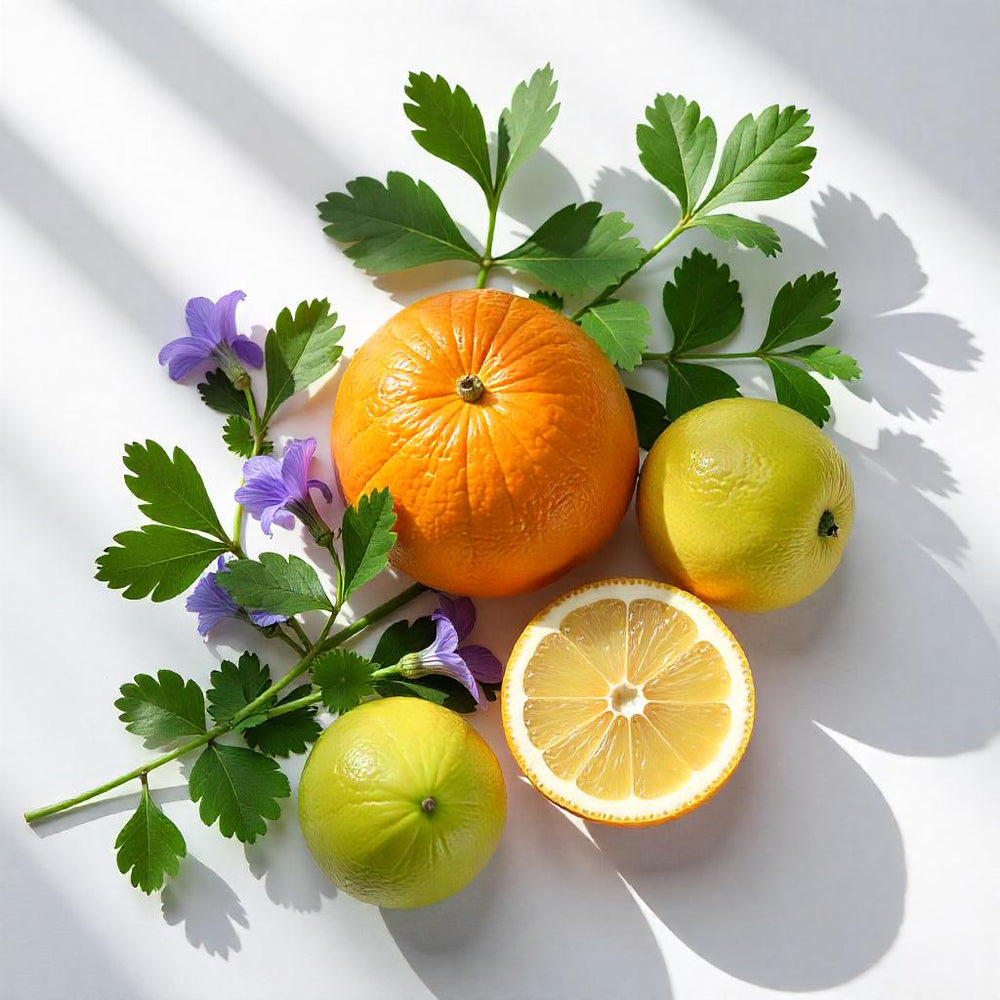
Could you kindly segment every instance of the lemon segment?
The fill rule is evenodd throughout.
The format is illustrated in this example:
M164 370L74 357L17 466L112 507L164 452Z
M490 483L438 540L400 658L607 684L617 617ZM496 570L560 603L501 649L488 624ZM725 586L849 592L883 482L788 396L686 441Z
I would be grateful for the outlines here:
M625 579L604 581L573 591L540 612L520 636L507 665L501 699L504 726L512 752L528 778L553 801L584 817L611 823L636 825L659 822L685 813L710 796L728 777L745 751L753 721L754 697L750 671L740 646L713 611L693 596L661 582Z

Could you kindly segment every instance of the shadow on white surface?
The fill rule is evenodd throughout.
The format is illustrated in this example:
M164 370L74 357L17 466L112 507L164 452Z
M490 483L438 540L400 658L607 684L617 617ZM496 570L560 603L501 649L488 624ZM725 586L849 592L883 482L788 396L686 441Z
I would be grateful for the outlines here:
M244 846L244 851L252 876L263 881L267 897L277 905L300 912L315 912L320 910L324 899L334 899L338 893L336 888L315 864L301 835L297 817L297 803L295 797L282 804L281 818L268 824L268 833L253 844ZM297 787L297 774L292 779L293 788ZM299 759L297 772L304 761Z
M0 842L0 876L5 900L17 900L16 913L12 907L4 913L3 932L0 936L0 993L6 1000L21 1000L26 997L100 997L116 1000L140 996L141 984L130 980L116 954L118 942L107 937L98 917L91 911L88 919L67 903L65 890L61 885L53 884L51 868L37 864L28 852L18 848L17 836Z
M672 995L668 974L652 932L621 878L565 815L549 803L521 778L507 755L503 755L509 800L508 822L500 848L486 870L464 891L444 902L419 910L382 910L384 921L407 961L438 1000L487 1000L518 997L627 997L631 1000L668 1000Z
M240 951L241 943L237 928L248 929L250 925L241 901L232 888L216 873L190 854L182 861L178 875L171 879L161 893L163 919L171 926L182 925L187 940L193 947L203 949L209 954L226 959L232 951Z
M124 0L71 0L67 5L92 23L139 63L142 69L203 117L246 157L306 204L316 203L341 172L331 153L289 110L281 107L255 80L227 57L225 48L210 44L165 4L152 0L139 4Z
M136 247L128 244L111 223L95 213L84 194L76 189L50 161L38 153L29 141L0 116L0 196L11 209L47 240L52 249L102 293L131 323L135 331L153 339L160 346L160 331L174 329L177 322L177 305L184 300L182 295L174 291L145 262L147 257Z
M1000 88L995 87L997 38L1000 31L1000 6L990 0L955 0L945 8L931 5L921 10L905 0L890 0L877 4L854 0L832 4L816 0L713 0L703 5L768 54L779 57L883 140L895 144L902 155L928 172L952 195L974 200L969 207L995 224L1000 222L1000 187L996 170L983 170L983 165L1000 161L1000 132L990 124L1000 119Z

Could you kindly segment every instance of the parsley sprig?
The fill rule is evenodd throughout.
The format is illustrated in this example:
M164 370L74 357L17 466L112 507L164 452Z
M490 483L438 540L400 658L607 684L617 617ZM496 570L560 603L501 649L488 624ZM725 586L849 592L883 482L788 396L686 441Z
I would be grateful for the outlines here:
M639 162L677 204L677 223L647 250L631 235L632 225L621 212L607 211L597 202L561 206L516 247L496 254L494 240L502 193L513 172L541 147L558 117L557 83L548 64L517 86L491 137L483 113L464 88L426 73L410 73L404 108L417 142L429 153L456 166L475 182L486 200L486 236L481 250L470 244L436 192L405 174L390 171L385 184L367 177L350 182L345 193L330 193L318 207L328 235L347 246L345 252L357 265L375 273L389 273L448 259L476 266L475 288L484 287L493 268L503 268L540 285L529 296L562 313L566 296L577 300L569 314L623 372L649 363L668 373L668 388L663 401L629 390L642 440L690 408L715 399L739 394L739 382L726 370L704 362L757 360L768 366L778 399L821 425L829 418L830 397L813 375L845 380L861 377L858 363L833 346L817 343L776 350L812 336L829 326L839 298L835 274L803 275L780 291L766 336L756 352L703 352L734 333L743 313L737 285L712 255L693 251L664 288L664 306L675 340L670 351L650 351L653 328L646 306L621 296L625 284L685 232L698 231L775 257L781 250L780 236L771 226L733 211L733 206L777 199L805 185L817 150L807 143L813 131L807 110L776 104L738 120L719 151L717 127L696 102L667 92L654 97L636 131ZM698 329L688 329L679 311L696 307ZM792 325L779 334L783 309Z

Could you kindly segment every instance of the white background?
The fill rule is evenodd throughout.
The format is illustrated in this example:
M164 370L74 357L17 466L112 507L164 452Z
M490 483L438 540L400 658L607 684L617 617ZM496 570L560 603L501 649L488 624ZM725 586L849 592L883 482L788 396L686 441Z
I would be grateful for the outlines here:
M3 934L3 998L466 998L491 997L765 998L792 992L836 997L988 1000L998 996L998 697L997 390L998 93L995 66L999 8L988 0L951 2L527 3L5 0L2 6L3 436ZM855 472L859 518L842 567L824 591L796 608L760 618L723 614L746 648L757 679L760 715L747 759L723 794L687 820L641 832L573 823L516 777L494 710L477 720L508 774L511 813L501 848L486 872L460 896L423 912L385 913L334 892L305 853L290 805L266 838L248 850L201 826L176 769L156 774L157 796L185 832L191 855L162 899L137 893L116 871L112 843L136 799L120 795L30 831L19 814L136 765L144 751L115 719L116 687L134 674L169 666L204 682L219 659L249 638L236 627L202 644L182 603L127 602L91 579L95 554L139 517L120 477L122 443L149 437L192 453L220 505L227 505L239 470L217 441L220 419L155 364L159 345L182 334L185 299L246 289L240 328L266 328L283 305L328 294L357 344L398 307L434 288L468 285L472 272L444 267L373 283L323 236L312 205L356 175L404 169L429 181L479 240L485 213L473 182L411 141L401 107L406 71L425 68L466 85L493 122L517 82L551 59L564 106L548 146L511 182L497 239L502 249L564 203L593 197L627 214L648 246L674 222L670 199L640 172L632 133L647 101L666 89L699 100L724 134L741 115L777 101L811 109L819 154L807 188L749 211L778 224L786 252L776 261L696 237L734 268L749 307L739 343L754 344L777 286L805 270L837 269L844 299L831 337L861 360L866 379L851 390L835 386L833 437ZM629 515L612 544L572 575L540 593L482 604L479 637L503 655L534 610L571 585L613 574L654 574ZM324 435L335 387L332 380L277 428L284 436ZM634 284L648 305L693 238L687 234ZM359 595L356 612L402 585L390 580Z

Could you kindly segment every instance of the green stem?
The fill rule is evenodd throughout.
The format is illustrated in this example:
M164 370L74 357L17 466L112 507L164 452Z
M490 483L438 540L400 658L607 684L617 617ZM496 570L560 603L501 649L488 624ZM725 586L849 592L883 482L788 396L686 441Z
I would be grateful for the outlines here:
M597 297L577 310L570 318L577 323L588 310L608 299L632 277L636 274L689 227L691 216L683 217L670 232L645 253L637 266L625 274L615 283L606 287Z
M668 351L666 352L643 352L642 357L643 362L652 361L685 361L742 359L759 358L765 357L762 352L704 353L696 353L678 354Z
M270 634L272 638L276 638L282 641L296 652L300 657L306 653L309 643L307 638L305 645L301 645L291 636L284 632L279 625L277 630ZM265 630L261 629L262 633Z
M479 290L485 286L489 271L493 265L492 250L494 236L499 203L499 196L490 200L489 207L489 222L485 247L475 287Z
M251 457L258 456L267 428L260 425L260 421L254 397L251 389L248 387L243 390L247 403L250 416L251 433L253 440ZM232 538L236 554L242 558L245 554L242 549L243 505L237 502L234 518ZM241 478L240 488L244 484L245 480Z
M368 627L414 599L430 589L422 583L415 583L406 589L347 626L333 634L323 645L320 651L324 652L341 644Z
M31 823L87 801L137 778L141 779L151 771L193 751L231 730L236 724L254 714L269 700L308 669L315 658L323 652L340 644L429 589L421 584L414 584L346 627L329 636L335 615L330 615L320 635L301 659L282 677L273 683L259 696L238 712L231 720L220 724L175 749L96 787L86 790L71 798L24 813L25 822ZM285 712L292 709L288 706L283 706Z
M288 713L317 703L322 700L322 693L319 691L315 691L310 694L296 700L282 704L271 709L264 713L268 719Z
M307 649L312 645L311 641L301 625L294 617L288 619L287 625L294 631L301 641L304 648Z

